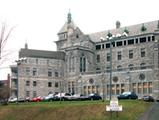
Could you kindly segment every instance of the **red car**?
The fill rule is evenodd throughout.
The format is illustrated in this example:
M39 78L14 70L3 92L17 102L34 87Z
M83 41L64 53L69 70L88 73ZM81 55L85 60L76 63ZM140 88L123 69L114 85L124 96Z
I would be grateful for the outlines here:
M40 96L32 98L32 100L30 101L34 102L38 102L42 101L42 97Z

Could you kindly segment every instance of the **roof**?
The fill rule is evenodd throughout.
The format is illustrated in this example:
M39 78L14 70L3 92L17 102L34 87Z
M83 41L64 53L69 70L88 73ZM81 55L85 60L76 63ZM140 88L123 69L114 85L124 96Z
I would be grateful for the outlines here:
M65 23L58 33L58 34L67 32L68 25L72 26L75 30L76 28L76 26L72 20L69 24L67 21Z
M157 29L159 22L158 24L158 20L155 21L144 23L139 24L125 27L123 27L116 29L108 30L95 33L89 34L88 34L90 38L93 42L99 42L101 37L103 38L107 38L106 37L109 32L113 35L121 34L121 35L123 34L125 29L129 31L128 36L132 36L144 34L149 33L153 33L154 31L158 29L158 27ZM144 25L146 29L145 31L141 31L141 29L143 25Z
M22 49L19 51L19 55L20 59L22 57L31 57L44 58L57 59L64 60L65 58L65 53L61 51L50 51L40 50L26 49Z

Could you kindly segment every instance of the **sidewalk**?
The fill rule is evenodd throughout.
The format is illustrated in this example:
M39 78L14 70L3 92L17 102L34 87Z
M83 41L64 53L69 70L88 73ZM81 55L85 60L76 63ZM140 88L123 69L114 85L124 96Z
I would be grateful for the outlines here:
M139 119L136 120L159 120L159 102L154 102L149 109L142 114Z

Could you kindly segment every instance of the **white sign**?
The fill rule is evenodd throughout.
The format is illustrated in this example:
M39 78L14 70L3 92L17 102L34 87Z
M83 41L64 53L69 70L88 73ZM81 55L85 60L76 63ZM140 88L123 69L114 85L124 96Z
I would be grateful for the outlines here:
M106 111L122 111L122 105L118 105L118 100L113 101L115 100L111 101L110 100L110 105L106 105Z

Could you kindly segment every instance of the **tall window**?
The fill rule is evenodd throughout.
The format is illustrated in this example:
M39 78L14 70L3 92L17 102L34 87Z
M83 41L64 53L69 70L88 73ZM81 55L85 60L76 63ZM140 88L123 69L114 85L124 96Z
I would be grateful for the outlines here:
M33 81L33 86L37 86L37 82L35 81Z
M58 82L55 82L55 87L57 88L59 86Z
M26 81L26 86L30 86L30 81Z
M111 61L110 60L110 53L107 53L107 62Z
M26 75L30 75L30 67L26 67Z
M48 82L48 87L52 87L52 82Z
M55 77L59 77L59 73L57 72L55 72Z
M120 60L122 59L121 51L119 51L118 54L117 59Z
M134 65L133 64L129 64L128 68L129 66L129 70L133 70L134 69Z
M96 57L97 63L100 63L100 55L97 55Z
M33 68L33 76L37 76L37 68Z
M132 59L133 57L133 50L129 50L129 59Z
M81 56L80 59L80 72L85 72L86 70L86 60L85 56Z
M48 77L52 77L52 69L48 69Z
M26 97L30 97L30 91L26 91Z
M145 57L146 52L145 54L145 48L141 48L141 57Z
M69 72L74 72L75 70L75 58L76 57L72 56L70 57L69 58Z

